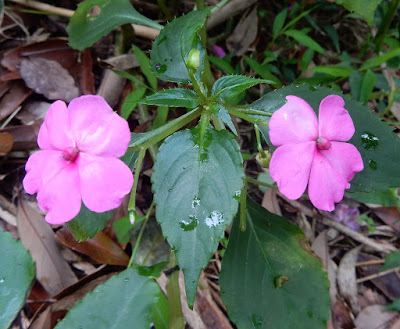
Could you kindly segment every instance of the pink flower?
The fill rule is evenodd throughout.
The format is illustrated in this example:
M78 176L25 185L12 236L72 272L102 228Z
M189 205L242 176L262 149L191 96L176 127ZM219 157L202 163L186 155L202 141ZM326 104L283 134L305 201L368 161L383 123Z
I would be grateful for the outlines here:
M287 103L272 115L269 125L269 135L272 144L278 147L273 154L270 164L270 174L272 179L277 182L280 191L290 199L297 199L303 194L308 184L308 194L313 205L321 210L330 211L334 210L334 203L343 199L344 191L350 187L349 182L357 172L363 171L363 162L360 154L354 145L346 143L353 136L355 129L350 115L344 108L344 101L340 96L330 95L323 99L320 104L318 121L315 113L308 103L296 96L286 96Z
M217 57L222 58L226 55L226 53L223 48L215 44L212 46L212 50Z
M79 213L82 199L87 208L95 212L102 212L116 208L122 203L124 196L130 192L133 182L133 177L129 168L118 158L126 152L131 136L129 127L126 121L116 114L108 105L102 97L89 95L73 99L67 107L63 101L57 101L52 104L39 131L38 144L42 150L30 156L26 165L26 175L23 181L24 188L30 194L37 193L38 206L43 210L48 210L45 220L51 224L60 224L71 220Z

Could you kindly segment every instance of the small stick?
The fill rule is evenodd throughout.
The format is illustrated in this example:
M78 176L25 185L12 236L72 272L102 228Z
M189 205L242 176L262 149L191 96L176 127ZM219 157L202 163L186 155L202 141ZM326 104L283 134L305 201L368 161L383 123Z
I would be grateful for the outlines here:
M371 280L375 279L379 277L384 276L391 273L396 271L400 269L400 267L395 267L397 268L388 269L388 270L377 273L360 278L356 280L356 283L360 283Z
M382 264L386 261L382 259L375 259L377 260L372 260L364 261L356 263L356 266L362 266L377 265Z
M358 232L351 229L340 223L322 216L324 215L317 214L312 210L303 205L299 202L295 200L291 200L286 197L279 192L278 193L279 196L294 207L298 209L310 217L315 217L320 220L326 225L332 227L355 240L380 252L389 253L397 249L392 245L380 243L375 242L374 240L367 237Z

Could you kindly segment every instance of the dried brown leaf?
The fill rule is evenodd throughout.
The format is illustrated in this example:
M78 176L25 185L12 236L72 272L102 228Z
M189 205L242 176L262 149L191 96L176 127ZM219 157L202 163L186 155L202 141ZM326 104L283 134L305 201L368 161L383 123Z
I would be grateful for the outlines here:
M272 213L282 216L282 214L277 198L277 196L274 190L270 188L267 188L265 192L262 201L261 205L266 209Z
M4 156L12 150L13 144L13 140L14 140L12 135L6 132L0 132L0 156Z
M362 246L361 245L347 252L340 261L337 273L337 278L339 290L342 296L346 298L350 303L352 307L354 313L357 314L360 310L358 302L357 294L356 273L355 269L359 253Z
M17 221L18 231L22 242L25 248L29 250L36 264L36 277L50 294L54 295L66 287L76 282L77 279L67 262L63 259L60 249L61 247L57 240L53 231L49 225L39 213L28 204L28 202L21 197L18 202L17 215Z
M43 42L37 42L26 44L8 51L3 56L1 63L6 68L11 71L19 71L22 59L27 57L34 58L41 58L56 61L61 64L65 68L69 68L76 64L79 52L68 46L68 40L65 38L56 38L52 39L49 39Z
M400 232L400 212L398 208L396 207L379 207L374 209L373 210L373 211L384 223L388 225L394 229L398 232Z
M32 89L37 93L42 94L46 97L51 100L59 99L68 102L79 96L79 91L75 83L75 81L68 71L55 61L42 58L30 58L28 59L22 59L20 69L20 73L27 86Z
M39 125L20 125L18 126L13 126L4 128L0 132L4 132L12 135L13 139L13 150L31 150L37 148L37 138L39 129Z
M25 86L22 81L14 81L9 84L10 88L9 91L4 94L0 101L0 120L4 119L4 118L13 113L16 108L33 92Z
M239 22L239 23L234 30L231 36L228 37L226 41L226 45L229 51L233 53L234 55L239 56L243 55L247 51L249 47L254 41L256 39L258 28L258 20L257 11L255 7L248 16Z
M65 245L75 250L87 255L98 262L106 264L113 265L127 266L129 259L126 253L122 250L120 246L104 233L100 231L92 238L80 243L76 241L71 233L67 227L63 227L57 231L56 235L59 241Z
M396 316L397 312L384 312L384 305L372 305L365 308L359 313L354 322L357 328L364 329L370 329L387 328L387 324Z

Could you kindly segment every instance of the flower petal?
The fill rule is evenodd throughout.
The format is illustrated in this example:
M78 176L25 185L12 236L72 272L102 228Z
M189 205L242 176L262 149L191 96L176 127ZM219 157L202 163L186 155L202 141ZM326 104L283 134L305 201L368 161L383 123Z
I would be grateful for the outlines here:
M70 103L68 108L71 122L71 127L78 147L81 152L102 156L111 157L119 157L125 154L131 138L130 130L127 121L122 118L115 113L101 96L86 95L73 99Z
M318 150L314 154L314 158L311 166L310 177L308 187L308 192L311 203L317 208L326 211L333 211L335 207L334 203L342 200L343 198L345 188L349 188L351 186L347 182L344 177L340 175L326 158Z
M345 103L342 97L335 95L330 95L323 99L320 104L319 109L319 135L331 141L348 141L354 134L355 130L353 122L347 110L343 107Z
M51 150L43 150L35 153L30 156L26 164L25 169L27 173L23 181L23 186L27 193L32 194L37 193L43 185L46 182L56 176L61 169L59 168L64 165L59 161L62 157L61 151ZM51 165L54 163L56 165Z
M273 180L277 182L280 192L290 199L298 199L304 193L309 179L310 169L316 147L316 142L305 142L298 144L289 144L278 147L273 154L271 160L269 168L271 177Z
M286 96L287 103L274 113L271 118L269 124L269 135L272 145L279 146L289 144L300 143L308 141L316 140L318 136L318 126L316 114L306 101L298 97L288 95L290 96Z
M37 192L37 198L39 207L45 211L49 211L45 218L50 224L62 224L72 219L79 213L81 205L81 198L79 190L79 178L76 164L66 161L62 157L60 151L43 151L33 154L29 159L26 167L28 172L24 180L24 186L28 193L33 193Z
M347 182L351 181L356 173L362 171L364 168L363 161L359 152L355 146L351 144L347 143L339 142L331 142L331 149L320 151L323 156L329 161L332 166Z
M82 198L85 205L91 210L97 212L102 212L116 208L122 203L124 196L130 192L133 184L133 176L130 170L121 160L113 158L105 158L87 154L80 153L78 161L79 173L80 177Z
M41 149L48 150L62 150L68 147L74 146L74 140L72 135L70 131L70 123L66 104L62 101L57 101L52 103L47 113L43 124L41 125L38 136L38 144Z

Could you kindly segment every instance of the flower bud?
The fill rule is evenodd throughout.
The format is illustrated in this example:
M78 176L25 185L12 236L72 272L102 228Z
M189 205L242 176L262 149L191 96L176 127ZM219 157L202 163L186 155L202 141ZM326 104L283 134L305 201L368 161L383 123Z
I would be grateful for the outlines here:
M200 64L200 50L195 49L191 49L191 50L188 56L187 63L187 67L192 69L196 70L199 68Z
M268 151L264 151L263 153L259 152L256 156L256 160L261 167L265 168L269 168L269 164L272 156L270 152Z

